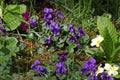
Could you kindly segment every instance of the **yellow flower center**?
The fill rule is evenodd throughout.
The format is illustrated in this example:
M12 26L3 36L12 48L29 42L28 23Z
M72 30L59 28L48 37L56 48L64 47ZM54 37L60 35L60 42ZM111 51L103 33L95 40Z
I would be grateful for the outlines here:
M111 71L114 71L114 67L112 65L110 68Z
M100 69L99 69L95 72L98 73L100 72Z
M99 43L102 41L98 40L96 42L97 44L101 44Z

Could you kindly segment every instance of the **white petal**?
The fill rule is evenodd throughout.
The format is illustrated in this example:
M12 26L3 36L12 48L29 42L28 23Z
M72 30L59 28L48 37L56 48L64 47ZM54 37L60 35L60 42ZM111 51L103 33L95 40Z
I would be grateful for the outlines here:
M113 66L115 70L118 70L119 68L119 66L115 65Z
M99 47L101 45L97 44L96 43L96 47Z
M110 76L114 73L110 71L106 72L109 74L107 75L111 75Z
M94 46L95 46L95 42L94 44L93 42L89 45Z
M115 70L113 74L114 76L118 74L117 70L116 72Z
M0 5L0 18L2 18L2 9Z
M106 63L104 67L105 70L110 70L111 65L107 63Z

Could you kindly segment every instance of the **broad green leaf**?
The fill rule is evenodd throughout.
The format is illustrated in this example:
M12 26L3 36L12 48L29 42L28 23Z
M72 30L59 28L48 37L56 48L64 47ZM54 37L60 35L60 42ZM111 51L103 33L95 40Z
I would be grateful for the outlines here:
M14 51L15 53L16 49L18 40L14 37L10 37L10 38L6 40L6 48L8 48L11 52Z
M18 5L14 5L10 4L12 5L7 5L5 9L6 10L10 11L16 8L17 6Z
M97 24L100 35L104 37L103 45L102 46L105 52L107 58L109 59L112 54L112 53L115 48L115 44L117 41L117 37L118 37L116 29L114 25L110 20L111 19L109 19L105 17L101 17L99 16L97 20Z
M22 19L23 20L21 15L14 15L10 13L7 13L6 16L5 14L3 19L7 25L6 30L9 31L15 30L21 23Z
M113 43L116 43L117 41L118 36L117 33L116 29L114 25L110 20L111 19L109 19L105 17L101 17L99 16L97 20L97 23L98 29L101 35L104 35L102 36L106 37L106 33L109 35L110 35L111 40L112 38ZM106 30L107 32L105 33Z
M11 57L14 53L15 55L15 51L16 53L19 49L17 46L17 44L18 40L14 37L5 37L7 38L3 40L4 42L4 44L2 44L3 46L0 50L0 64ZM1 39L0 42L2 41ZM4 54L4 55L3 56L3 54Z
M10 4L12 5L7 5L7 7L5 9L6 12L10 12L14 13L23 14L26 10L26 5L23 4L19 5L14 5Z

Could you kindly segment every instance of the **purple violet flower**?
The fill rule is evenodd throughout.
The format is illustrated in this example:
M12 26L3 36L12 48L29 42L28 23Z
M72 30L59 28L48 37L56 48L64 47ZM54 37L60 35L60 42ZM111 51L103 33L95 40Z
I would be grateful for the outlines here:
M74 32L74 29L72 24L68 24L67 26L70 32Z
M41 64L40 63L40 61L39 60L35 60L34 64L37 65Z
M78 33L78 36L81 37L85 35L84 31L83 31L82 27L80 27L76 29Z
M49 20L45 20L46 24L45 22L46 27L50 27L50 26L52 22Z
M96 61L94 58L94 57L91 56L88 61L85 61L82 69L81 68L81 72L84 74L87 74L89 71L95 71L95 67ZM93 73L95 72L91 72Z
M90 76L89 75L88 80L98 80L97 76Z
M2 22L1 18L0 20L0 24L1 24L3 25L1 26L0 27L0 29L3 35L4 34L6 33L6 28L5 30L6 24L2 24Z
M66 73L67 70L64 64L64 62L57 62L55 63L56 67L56 73L60 73L61 74Z
M114 80L114 78L110 76L106 73L102 73L101 76L101 80Z
M56 67L60 67L64 66L65 63L63 62L55 62Z
M31 69L35 70L36 69L36 65L37 67L40 63L40 61L39 60L35 60L34 62L35 63L31 65Z
M45 37L45 42L46 44L50 44L52 41L51 37L49 36L50 37Z
M77 41L76 45L78 48L82 45L78 42Z
M30 20L30 26L33 27L35 26L37 21L33 18L31 19Z
M52 13L53 11L53 9L51 8L44 8L44 12L47 13Z
M63 16L60 10L61 9L57 9L55 13L59 18L62 18Z
M52 8L44 8L44 14L45 12L44 17L45 18L43 18L46 23L46 25L48 28L51 24L51 21L53 18L52 14L53 10Z
M52 18L52 14L48 13L46 14L44 14L44 20L51 20Z
M2 32L2 34L5 34L6 33L6 29L4 27L0 27L0 29Z
M69 40L69 42L75 42L77 39L75 35L76 34L71 34Z
M37 67L36 65L36 70L39 72L45 72L46 69L42 66L38 65Z
M56 22L52 22L51 25L52 31L55 35L59 35L60 34L60 30L61 30L58 23Z
M58 57L59 61L65 61L68 54L68 52L63 52L62 54L58 54Z
M39 60L35 60L35 61L31 66L30 68L33 70L39 71L37 72L39 73L47 71L46 70L44 67L39 65L40 63L40 61Z

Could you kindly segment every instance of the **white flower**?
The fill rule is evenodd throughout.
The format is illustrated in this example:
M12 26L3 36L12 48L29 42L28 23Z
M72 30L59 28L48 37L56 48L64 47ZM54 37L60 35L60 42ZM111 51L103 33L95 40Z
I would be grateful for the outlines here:
M97 37L93 39L92 38L92 43L89 45L99 47L101 42L105 39L100 35L97 35Z
M104 72L104 68L101 67L101 63L98 67L98 68L95 73L96 75L96 76L100 73Z
M0 5L0 18L2 18L3 17L2 12L2 7Z
M106 63L104 69L107 71L108 75L117 75L118 74L117 70L120 68L116 65Z

